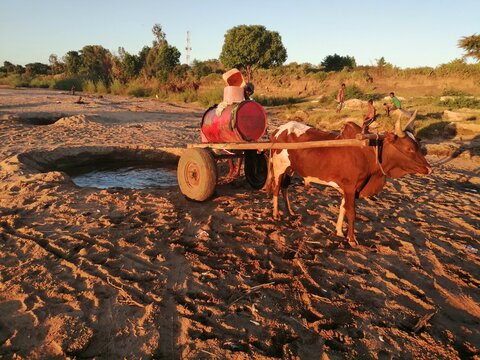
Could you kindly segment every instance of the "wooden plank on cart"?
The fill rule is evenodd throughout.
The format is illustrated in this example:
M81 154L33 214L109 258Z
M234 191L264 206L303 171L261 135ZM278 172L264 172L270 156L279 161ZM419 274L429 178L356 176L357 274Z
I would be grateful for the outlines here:
M188 148L203 148L218 149L241 150L257 150L280 149L301 149L327 147L350 147L369 146L369 140L367 139L362 140L358 139L339 139L337 140L330 140L312 141L293 143L280 143L262 142L228 143L212 143L190 144L187 145Z

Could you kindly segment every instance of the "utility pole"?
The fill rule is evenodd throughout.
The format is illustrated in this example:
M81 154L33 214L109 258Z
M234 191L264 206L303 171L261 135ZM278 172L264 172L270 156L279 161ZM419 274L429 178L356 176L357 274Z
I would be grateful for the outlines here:
M186 46L185 51L186 49L186 64L189 65L190 65L190 53L192 49L191 47L190 36L190 31L187 31Z

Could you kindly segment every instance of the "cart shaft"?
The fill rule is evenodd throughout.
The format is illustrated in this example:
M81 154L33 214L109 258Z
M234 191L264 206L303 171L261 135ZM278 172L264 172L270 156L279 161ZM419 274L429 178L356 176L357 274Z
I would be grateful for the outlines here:
M212 143L190 144L187 145L188 148L202 148L219 149L242 150L256 150L279 149L302 149L326 147L360 147L369 145L369 140L367 139L362 140L358 139L340 139L336 140L330 140L312 141L293 143L277 143L267 142L223 143Z

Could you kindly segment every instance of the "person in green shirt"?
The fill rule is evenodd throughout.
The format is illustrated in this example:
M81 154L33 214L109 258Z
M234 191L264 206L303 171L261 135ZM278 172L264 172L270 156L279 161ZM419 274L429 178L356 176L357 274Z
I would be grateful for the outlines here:
M400 100L396 97L395 96L394 92L391 92L390 95L390 103L384 103L385 108L387 116L390 116L390 111L396 110L397 109L401 109L401 104Z

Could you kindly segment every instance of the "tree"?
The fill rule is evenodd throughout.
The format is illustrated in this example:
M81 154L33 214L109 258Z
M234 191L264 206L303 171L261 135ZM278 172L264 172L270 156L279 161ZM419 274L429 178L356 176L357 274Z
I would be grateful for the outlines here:
M25 72L27 76L46 75L47 75L50 70L50 69L49 65L37 62L33 63L26 64L25 68Z
M164 31L163 33L162 26L159 24L154 24L152 31L153 35L154 33L155 39L153 42L153 46L160 46L166 43L166 35Z
M152 48L144 47L139 55L139 64L143 66L143 72L146 77L155 77L161 81L165 82L176 66L180 64L180 58L181 54L177 48L168 44L165 34L162 30L161 25L155 24L151 30L155 37ZM148 52L145 55L148 48Z
M151 48L147 46L145 46L139 51L138 56L140 70L142 70L144 67L146 63L146 59Z
M149 77L155 77L161 81L165 82L168 78L169 74L173 71L176 66L180 64L180 58L181 54L177 48L169 45L166 41L163 45L154 47L150 49L146 59L145 69Z
M356 67L356 62L354 57L350 56L341 56L335 53L334 55L329 55L325 57L321 64L324 67L325 71L340 71L346 68L351 69Z
M49 57L49 62L52 75L53 74L59 74L63 72L64 72L65 69L63 68L65 67L63 63L59 62L58 57L56 54L51 54Z
M203 77L215 72L219 69L220 65L218 61L214 59L212 60L200 61L196 59L194 59L191 66L193 74L197 80L198 80Z
M16 69L15 65L12 63L8 61L4 61L4 63L3 67L8 75L10 73L15 73Z
M76 75L79 73L82 61L82 59L80 55L77 51L69 51L64 57L63 59L65 64L65 70L67 74L68 75Z
M80 53L82 60L80 69L80 73L95 81L101 81L108 85L111 80L112 56L109 50L106 49L99 45L88 45L83 47Z
M474 35L462 37L458 42L458 47L464 49L466 53L463 57L471 57L475 59L479 62L480 62L480 35L478 35L474 34Z
M387 65L387 63L384 57L383 56L375 61L377 61L377 67L385 67L383 66Z
M135 55L130 54L126 51L121 62L122 73L126 80L132 79L138 75L140 71L140 64L139 57Z
M237 68L245 70L247 76L247 80L251 79L253 71L258 68L268 68L280 65L286 61L287 53L280 36L278 32L270 31L263 26L259 25L239 25L227 31L220 56L220 60L226 68Z
M13 71L17 74L23 74L27 71L26 70L22 65L15 65L15 71Z

